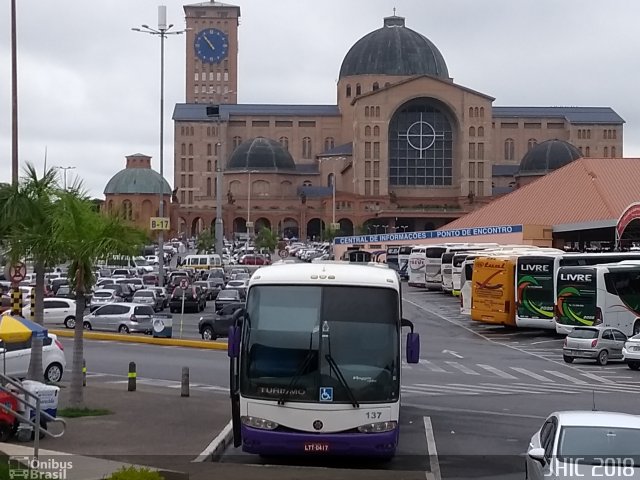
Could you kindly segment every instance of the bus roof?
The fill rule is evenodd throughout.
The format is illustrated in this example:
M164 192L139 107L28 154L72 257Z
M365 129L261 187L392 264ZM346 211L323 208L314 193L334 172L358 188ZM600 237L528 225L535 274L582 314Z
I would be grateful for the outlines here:
M256 285L281 284L292 284L362 286L373 286L391 288L399 291L400 287L398 277L395 270L389 268L364 264L351 264L343 262L335 263L300 263L261 267L253 275L250 280L249 287Z

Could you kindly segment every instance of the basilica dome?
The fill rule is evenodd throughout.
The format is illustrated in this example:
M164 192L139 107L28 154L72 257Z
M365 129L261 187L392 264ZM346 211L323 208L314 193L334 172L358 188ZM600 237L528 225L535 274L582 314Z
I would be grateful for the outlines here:
M565 141L557 139L551 139L543 142L532 147L524 156L521 161L518 173L518 176L538 175L543 175L566 165L583 156L576 147Z
M227 170L267 170L267 171L292 170L296 169L295 163L289 152L277 141L263 137L257 137L243 142L233 151L227 166Z
M387 75L406 76L427 74L449 80L449 73L443 56L434 44L424 36L406 27L404 17L395 16L385 17L383 27L364 36L353 45L343 60L339 74L340 78L356 75Z

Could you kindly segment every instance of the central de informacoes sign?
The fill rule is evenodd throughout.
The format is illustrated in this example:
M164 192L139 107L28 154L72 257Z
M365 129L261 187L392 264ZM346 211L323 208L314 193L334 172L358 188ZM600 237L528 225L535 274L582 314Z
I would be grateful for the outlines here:
M413 232L390 233L384 234L362 235L343 237L336 237L333 242L337 245L366 244L373 243L384 243L400 241L415 241L438 238L447 239L478 236L520 233L522 232L522 225L504 225L500 226L494 226L454 229L450 230L436 230Z

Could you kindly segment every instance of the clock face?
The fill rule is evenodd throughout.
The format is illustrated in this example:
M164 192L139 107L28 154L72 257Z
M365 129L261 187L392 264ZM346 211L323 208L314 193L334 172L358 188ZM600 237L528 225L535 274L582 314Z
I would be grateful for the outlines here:
M227 57L229 45L228 36L223 32L217 29L206 29L201 31L196 35L194 43L195 52L199 59L204 63L215 63L217 64Z

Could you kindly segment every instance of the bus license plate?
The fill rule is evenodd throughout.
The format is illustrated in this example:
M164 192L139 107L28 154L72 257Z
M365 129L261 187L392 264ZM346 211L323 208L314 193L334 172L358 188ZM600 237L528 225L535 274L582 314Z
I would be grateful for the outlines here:
M308 442L304 444L304 453L325 453L329 451L329 444L324 442Z

